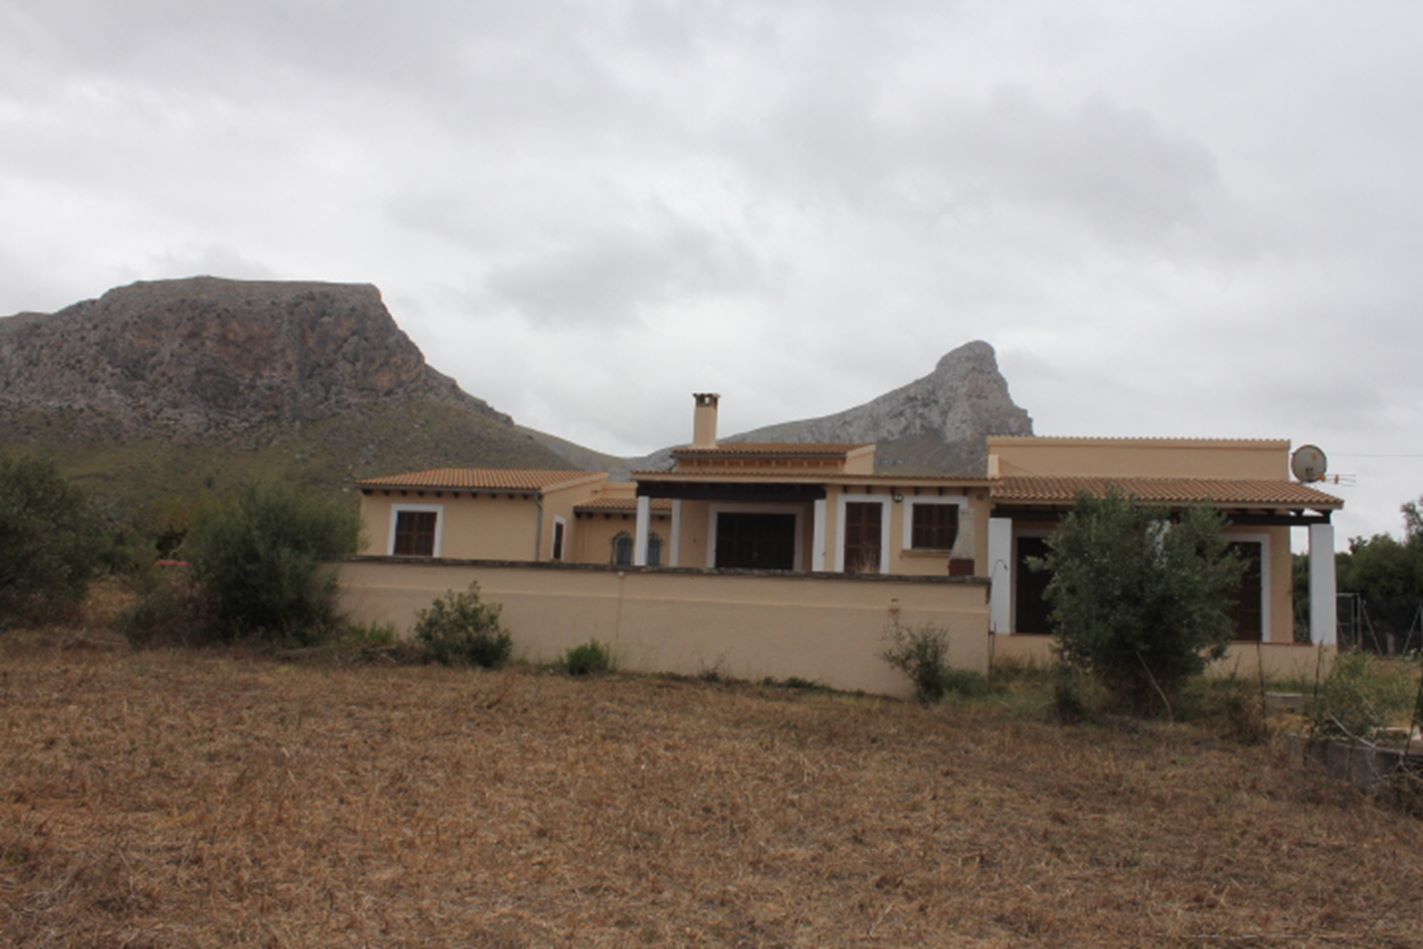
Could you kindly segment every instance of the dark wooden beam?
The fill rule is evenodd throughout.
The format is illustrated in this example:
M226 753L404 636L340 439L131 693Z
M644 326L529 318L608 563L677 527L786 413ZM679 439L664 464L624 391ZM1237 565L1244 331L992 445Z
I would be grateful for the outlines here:
M808 502L826 498L824 485L773 483L669 482L654 482L638 482L637 496L658 499L760 502Z

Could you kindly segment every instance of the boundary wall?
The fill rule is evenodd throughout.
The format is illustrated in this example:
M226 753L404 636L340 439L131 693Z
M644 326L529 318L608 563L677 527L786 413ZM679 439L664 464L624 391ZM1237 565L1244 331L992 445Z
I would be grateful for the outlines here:
M1265 678L1274 681L1314 682L1317 674L1321 680L1330 674L1337 651L1333 646L1286 643L1235 642L1229 645L1225 657L1207 666L1206 675L1219 678L1238 677L1253 680L1260 676L1262 667ZM1009 634L994 636L990 644L990 664L1008 662L1026 665L1046 665L1054 662L1051 636L1034 634Z
M912 683L880 658L886 632L896 621L907 628L930 624L950 631L949 663L985 674L989 670L988 581L983 578L916 577L612 567L597 565L358 557L340 564L341 606L356 622L392 624L401 636L411 636L417 612L448 590L462 590L477 581L483 599L501 605L503 624L513 636L515 656L535 662L558 659L569 648L594 638L610 646L616 665L625 670L693 675L712 672L747 680L799 677L843 690L893 695L911 695Z

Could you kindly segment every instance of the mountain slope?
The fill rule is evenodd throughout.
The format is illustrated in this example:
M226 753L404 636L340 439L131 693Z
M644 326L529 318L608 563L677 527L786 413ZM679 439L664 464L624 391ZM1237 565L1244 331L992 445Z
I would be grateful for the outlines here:
M287 478L333 487L348 487L353 478L425 466L568 467L568 462L427 365L418 348L396 325L375 288L367 285L255 282L199 278L133 284L49 315L28 313L0 320L0 450L45 452L116 508L133 508L170 492L187 494L255 477Z

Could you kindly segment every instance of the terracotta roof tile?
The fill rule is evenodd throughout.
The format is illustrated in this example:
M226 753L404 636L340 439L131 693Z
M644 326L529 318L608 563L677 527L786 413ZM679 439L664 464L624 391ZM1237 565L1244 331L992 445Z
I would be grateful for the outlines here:
M1110 485L1144 503L1171 504L1205 503L1218 505L1336 509L1343 506L1343 500L1302 484L1281 480L1264 480L1136 477L1116 478L1073 476L1002 477L992 483L991 494L995 501L1054 503L1072 503L1082 491L1097 496L1104 495Z
M574 507L575 512L588 513L632 513L636 511L637 498L604 498L578 504ZM651 501L651 510L655 513L671 513L671 501L655 499Z
M365 479L356 482L360 487L399 487L533 491L550 489L561 485L605 476L598 473L572 470L440 468Z
M680 457L714 457L760 455L842 455L859 448L870 447L869 443L762 443L743 442L721 444L713 448L697 448L689 446L673 449L673 455Z

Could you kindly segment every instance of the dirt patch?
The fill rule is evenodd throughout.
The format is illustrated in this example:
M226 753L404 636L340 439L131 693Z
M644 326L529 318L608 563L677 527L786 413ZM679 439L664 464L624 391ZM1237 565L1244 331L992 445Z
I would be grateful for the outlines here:
M1423 905L1391 881L1423 878L1423 823L1383 809L1274 752L1222 743L1188 727L1062 727L1022 720L989 705L940 707L805 692L614 676L587 681L521 672L486 673L425 667L324 667L205 652L75 650L0 639L0 944L171 946L486 946L1419 945Z

